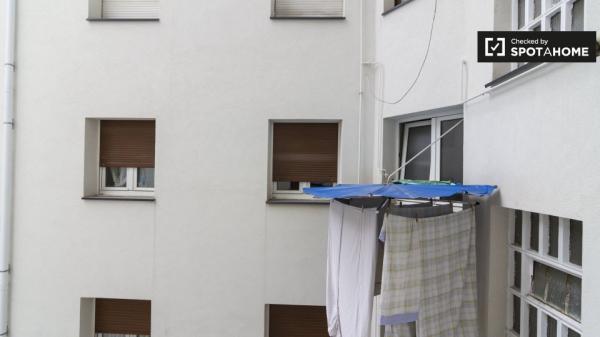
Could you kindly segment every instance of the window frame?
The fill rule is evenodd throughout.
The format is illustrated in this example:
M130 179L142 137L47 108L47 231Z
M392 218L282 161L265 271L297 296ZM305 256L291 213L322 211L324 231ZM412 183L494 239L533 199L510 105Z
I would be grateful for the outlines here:
M112 187L106 186L106 167L100 167L99 172L99 195L116 196L153 196L156 188L138 187L137 184L138 167L126 167L126 187Z
M431 134L430 143L441 136L441 126L442 122L450 120L457 120L464 119L464 115L460 113L457 114L454 114L428 118L423 120L400 123L400 127L402 128L402 143L398 145L401 152L399 167L400 166L404 165L409 158L405 157L407 156L408 136L410 128L429 125L431 128ZM439 180L441 175L441 143L443 139L433 144L430 149L430 167L429 180ZM405 168L401 169L398 175L400 179L405 179Z
M521 238L521 246L515 245L514 241L515 233L515 210L509 210L508 240L508 266L507 311L507 319L506 326L507 336L517 337L524 336L529 336L529 305L537 309L537 328L538 336L546 336L547 316L555 319L557 323L557 337L567 337L568 328L582 335L582 324L574 318L547 304L532 295L532 279L534 262L540 263L576 277L583 281L583 267L574 264L569 261L569 242L570 219L559 217L558 258L548 255L549 215L539 214L538 241L538 252L530 248L531 218L531 212L522 211ZM513 324L513 300L514 296L520 299L520 335L512 330ZM516 289L513 285L515 274L515 263L514 256L517 251L521 256L521 273L520 289Z

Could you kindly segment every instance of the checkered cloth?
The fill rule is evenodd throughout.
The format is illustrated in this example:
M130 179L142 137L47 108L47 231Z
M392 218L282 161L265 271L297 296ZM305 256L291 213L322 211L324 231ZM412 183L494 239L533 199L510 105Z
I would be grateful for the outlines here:
M385 337L414 337L416 332L420 337L478 337L477 317L475 239L475 212L471 209L434 218L416 219L387 215L383 228L386 232L382 283L381 324L386 326Z

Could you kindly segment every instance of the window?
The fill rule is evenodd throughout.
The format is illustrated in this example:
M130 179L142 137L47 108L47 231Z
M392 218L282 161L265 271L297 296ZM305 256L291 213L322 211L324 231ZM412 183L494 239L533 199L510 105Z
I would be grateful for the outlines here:
M452 128L463 119L461 115L451 115L453 116L438 117L422 121L401 124L401 166L443 134L449 131L439 142L435 143L406 166L400 173L400 179L427 180L439 180L457 182L462 182L463 176L463 128L462 123L452 130Z
M155 122L146 120L135 121L131 120L101 120L100 125L100 167L99 172L100 194L122 196L138 195L142 196L154 194L155 141Z
M313 337L328 337L326 312L325 307L321 306L282 305L268 305L268 337L288 337L292 336Z
M159 0L89 0L89 19L128 20L148 19L153 20L158 19L159 9Z
M582 222L580 221L517 210L511 211L509 231L509 285L507 297L510 312L507 324L512 336L543 336L572 337L581 335L581 289L582 277L581 258Z
M344 0L318 0L314 1L298 0L273 0L272 7L272 18L343 18Z
M546 31L562 31L583 30L584 0L513 0L513 30L533 31L537 30Z
M151 334L151 301L145 300L109 299L96 298L95 300L94 321L94 333L95 337L149 337Z
M313 198L302 193L303 188L332 186L337 182L338 162L338 123L273 123L272 154L272 198L287 199Z

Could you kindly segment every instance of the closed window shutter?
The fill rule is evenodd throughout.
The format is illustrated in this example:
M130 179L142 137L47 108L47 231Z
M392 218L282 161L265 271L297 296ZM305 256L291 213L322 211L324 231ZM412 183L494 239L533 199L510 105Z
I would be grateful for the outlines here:
M108 19L153 19L158 18L159 10L159 0L103 0L102 5L102 17Z
M273 127L273 181L293 181L298 182L333 183L337 182L338 160L338 123L275 123Z
M343 17L343 0L275 0L274 7L274 13L275 17Z
M105 167L128 167L153 168L155 164L155 121L139 121L101 120L100 141L100 166Z
M321 306L280 305L269 305L269 337L328 337L327 321L325 307Z
M151 301L145 300L104 299L95 299L95 333L137 335L145 335L149 337L151 329Z

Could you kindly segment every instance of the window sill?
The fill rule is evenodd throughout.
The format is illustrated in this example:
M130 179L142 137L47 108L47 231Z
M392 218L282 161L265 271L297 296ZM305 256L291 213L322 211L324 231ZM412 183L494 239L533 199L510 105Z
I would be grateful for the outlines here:
M404 6L413 1L414 0L405 0L407 1L403 1L399 4L386 10L382 13L382 16L385 16L390 13L393 12L399 8L403 7Z
M158 18L122 18L118 19L98 18L87 18L86 20L90 22L157 22L161 20Z
M270 204L275 205L280 204L284 204L291 205L289 204L304 205L329 205L330 201L330 200L307 199L306 199L268 199L265 204Z
M92 195L90 196L86 196L82 197L82 200L110 200L131 201L146 201L153 202L156 200L155 197L151 196L120 196L98 195Z
M305 17L299 16L301 17L295 17L291 16L287 17L277 16L271 16L270 19L273 20L343 20L347 19L343 16L320 17L316 16L312 17L307 16Z
M537 68L546 63L528 63L524 65L505 74L486 84L485 83L485 88L493 88L507 82L520 76L530 72L532 70Z

